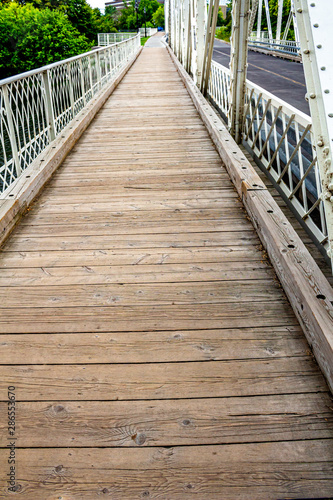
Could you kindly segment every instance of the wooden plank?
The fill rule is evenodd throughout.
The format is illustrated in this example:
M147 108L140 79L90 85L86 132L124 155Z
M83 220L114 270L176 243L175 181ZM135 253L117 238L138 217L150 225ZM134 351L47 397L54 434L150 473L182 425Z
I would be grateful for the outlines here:
M63 224L96 223L96 224L120 221L128 223L131 222L136 224L138 216L131 210L114 211L93 213L89 212L52 214L45 214L41 211L32 209L27 211L20 221L20 228L22 225ZM162 210L146 211L140 210L140 221L144 222L159 222L161 226L165 222L173 221L175 225L185 222L205 220L216 221L217 224L228 219L237 219L244 218L244 208L238 204L234 207L226 207L222 209L210 209Z
M146 234L149 241L149 235L154 234L187 234L191 233L216 232L220 233L236 231L249 231L253 232L253 227L251 223L243 217L225 221L210 220L188 221L185 223L164 222L163 224L156 222L133 221L128 222L124 222L119 218L115 222L91 223L84 222L67 224L46 224L38 226L25 224L17 228L15 232L15 237L24 236L35 238L52 235L53 237L64 236L64 237L82 235L86 236L113 235Z
M13 235L11 239L3 248L3 252L22 251L68 250L97 249L99 250L129 248L145 249L153 247L158 248L179 248L206 247L210 246L215 247L245 245L253 245L260 244L257 235L251 231L220 232L206 232L171 234L151 234L148 239L144 234L117 235L117 238L113 235L73 236L62 237L60 236L30 237Z
M108 364L66 365L63 370L59 365L26 365L0 366L0 400L7 401L7 387L14 385L17 401L29 401L124 400L198 398L205 397L209 394L215 398L233 396L328 392L319 368L314 364L311 356L257 360L220 361L133 364L112 365Z
M278 284L272 280L263 280L258 283L254 280L232 281L232 287L229 281L169 283L145 283L133 284L115 283L86 285L88 284L72 285L70 278L66 285L44 285L42 295L38 282L28 286L16 286L11 288L5 287L0 287L0 315L1 309L18 308L32 308L36 307L43 308L52 307L56 309L63 307L116 307L133 305L137 306L193 304L225 304L251 302L285 302Z
M90 307L69 307L57 308L51 307L37 308L18 308L14 311L10 308L1 308L0 331L4 333L41 333L90 332L166 330L199 329L233 328L254 327L293 326L299 324L290 308L289 303L280 301L273 302L256 302L230 303L226 306L210 304L147 306Z
M324 439L333 438L333 416L330 408L331 400L328 394L310 394L300 394L231 398L187 399L156 401L108 401L53 402L21 402L18 408L16 433L19 437L17 443L19 447L50 447L136 447L228 444L239 443L271 442L285 440ZM8 405L0 402L0 447L7 447L6 425Z
M330 497L332 490L333 441L331 439L288 442L220 445L165 448L161 447L143 448L102 448L80 449L71 448L49 449L17 449L17 460L20 465L16 495L27 500L44 500L56 495L62 498L95 500L101 496L119 499L142 497L169 498L182 500L186 496L206 497L213 500L225 499L230 500L275 500L279 498L318 498L318 491L321 497ZM0 469L2 473L0 486L2 491L6 485L5 473L8 469L7 456L3 454L0 464ZM311 463L304 463L304 456L311 456Z
M0 343L2 354L0 360L0 364L10 364L14 358L17 364L64 364L83 363L87 364L96 363L134 363L191 361L277 358L293 356L304 356L309 355L310 349L299 326L288 326L282 327L272 327L250 328L207 330L198 330L123 332L73 333L0 335Z
M43 214L52 213L86 213L99 211L106 212L121 212L125 210L131 210L134 212L144 211L167 210L200 209L216 209L233 208L238 205L241 207L241 201L232 197L215 199L190 198L182 200L173 200L168 198L162 199L151 200L146 195L146 199L133 201L125 200L112 200L112 198L107 201L92 201L81 203L73 203L68 199L59 203L47 199L35 204L35 209L43 208Z
M129 248L125 250L83 250L37 251L39 252L30 251L26 252L22 250L6 252L0 250L0 269L17 267L21 268L36 267L52 267L108 265L116 266L123 265L130 265L137 266L146 265L185 264L193 263L198 264L205 263L234 262L242 262L246 259L249 262L266 260L265 256L259 246L237 245L239 246L231 246L198 248L192 247L187 249L179 248L158 249L160 248L135 249Z
M153 265L101 266L96 265L90 266L84 265L73 267L68 266L56 267L40 267L40 261L38 267L19 267L19 259L14 268L3 268L0 274L0 287L19 286L27 286L80 285L91 285L113 283L173 283L227 281L252 280L265 280L274 278L274 274L268 263L258 261L240 262L226 262L219 264L210 263L192 264L161 264Z

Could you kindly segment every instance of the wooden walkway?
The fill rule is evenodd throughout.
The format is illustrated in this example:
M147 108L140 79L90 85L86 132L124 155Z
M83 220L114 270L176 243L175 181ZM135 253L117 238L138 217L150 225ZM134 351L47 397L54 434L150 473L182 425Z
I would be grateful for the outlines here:
M34 205L15 230L2 251L0 260L1 388L1 499L14 494L8 492L9 455L15 444L15 496L28 500L131 499L137 498L247 500L326 498L333 496L333 418L331 397L296 319L205 128L164 48L146 48ZM14 439L9 439L7 421L8 386L16 397L16 423Z

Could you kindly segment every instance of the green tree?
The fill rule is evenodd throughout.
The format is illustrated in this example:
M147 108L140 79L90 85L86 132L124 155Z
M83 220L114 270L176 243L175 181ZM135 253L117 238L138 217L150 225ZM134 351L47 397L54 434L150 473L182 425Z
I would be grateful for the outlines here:
M224 19L221 8L219 6L217 21L217 26L223 26L224 24Z
M164 27L165 23L164 14L164 6L162 5L160 5L157 10L156 10L152 16L152 20L154 25L157 27Z
M0 79L26 71L88 51L91 47L91 43L73 27L65 14L61 12L48 9L39 10L31 5L25 5L21 6L13 2L0 9Z
M146 23L147 27L149 26L149 23L153 23L152 19L153 15L158 9L160 5L157 0L141 0L139 6L137 14L135 7L135 2L136 1L132 0L128 3L124 0L124 7L121 11L120 16L118 20L117 27L120 30L136 30L137 24L137 15L138 17L138 26L141 27Z
M103 16L98 8L93 9L88 3L87 0L18 0L21 5L26 5L31 4L40 10L48 9L66 14L72 24L80 33L84 35L90 40L96 42L97 35L101 19Z

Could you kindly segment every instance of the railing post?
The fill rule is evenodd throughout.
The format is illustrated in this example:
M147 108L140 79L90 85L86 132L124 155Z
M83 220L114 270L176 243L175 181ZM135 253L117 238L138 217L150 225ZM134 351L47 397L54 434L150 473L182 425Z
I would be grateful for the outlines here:
M91 98L92 98L94 94L93 85L92 72L91 61L91 57L89 54L88 58L89 56L88 62L89 60L89 76L91 92Z
M49 127L50 142L54 140L56 136L56 130L54 114L53 106L52 104L51 87L49 79L49 74L46 69L42 74L44 90L45 94L45 107L47 120Z
M9 136L12 152L13 161L14 163L17 176L21 175L21 170L18 152L18 147L16 139L15 130L13 121L12 112L9 100L8 89L7 85L4 85L2 91L3 89L3 94L6 114L8 126Z
M75 107L74 96L72 79L71 74L71 68L70 63L67 63L67 69L69 85L69 93L71 106L72 112L72 118L74 118L75 114Z
M100 60L100 56L99 52L96 52L96 67L98 84L98 86L100 90L102 86L101 77L101 73Z
M81 79L81 86L82 96L84 107L86 104L85 85L84 81L83 66L82 59L79 59L79 67Z

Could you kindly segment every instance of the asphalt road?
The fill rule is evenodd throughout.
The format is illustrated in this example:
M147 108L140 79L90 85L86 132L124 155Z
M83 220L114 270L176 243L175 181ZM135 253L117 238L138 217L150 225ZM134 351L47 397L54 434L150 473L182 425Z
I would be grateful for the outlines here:
M302 64L255 52L249 50L248 55L248 67L247 78L254 83L262 87L307 114L310 114L308 103L305 99L306 89L304 73ZM215 39L213 54L213 60L229 68L230 52L230 45L220 40Z

